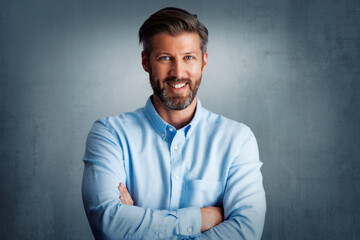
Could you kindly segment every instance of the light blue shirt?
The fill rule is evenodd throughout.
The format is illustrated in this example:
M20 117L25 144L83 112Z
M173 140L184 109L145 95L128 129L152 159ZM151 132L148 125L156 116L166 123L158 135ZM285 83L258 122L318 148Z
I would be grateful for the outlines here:
M118 116L101 118L95 122L88 136L83 160L85 164L82 188L83 203L93 233L96 239L249 239L261 239L266 209L265 195L262 182L257 142L251 130L246 126L204 109L198 99L195 115L188 125L178 130L164 121L158 114L149 98L144 108ZM225 221L205 232L200 233L201 221L200 207L217 206L223 207ZM119 198L120 194L117 188L120 182L125 183L136 206L122 204Z

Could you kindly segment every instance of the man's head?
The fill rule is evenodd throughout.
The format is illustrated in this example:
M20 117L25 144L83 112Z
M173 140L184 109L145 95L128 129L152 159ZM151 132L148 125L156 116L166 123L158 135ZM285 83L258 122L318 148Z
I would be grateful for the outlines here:
M144 23L139 31L139 42L143 43L142 62L144 70L149 73L151 85L154 91L154 95L167 107L174 110L182 110L189 106L193 101L196 96L201 80L202 72L205 68L207 64L207 57L206 46L208 38L208 32L204 25L197 20L196 16L189 13L184 10L175 8L165 8L151 15Z
M206 27L197 19L197 15L188 12L182 9L170 7L159 10L151 15L143 24L139 30L139 43L143 43L143 49L147 56L149 56L152 50L152 38L157 34L161 33L165 33L170 35L175 36L183 32L197 32L201 40L200 44L200 48L203 55L206 51L208 39L208 31Z

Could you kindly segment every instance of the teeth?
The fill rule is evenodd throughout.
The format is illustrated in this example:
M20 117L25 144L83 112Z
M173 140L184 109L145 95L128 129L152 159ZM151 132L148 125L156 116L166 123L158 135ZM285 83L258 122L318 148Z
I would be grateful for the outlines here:
M175 84L169 83L170 86L174 88L181 88L185 86L186 84L187 83Z

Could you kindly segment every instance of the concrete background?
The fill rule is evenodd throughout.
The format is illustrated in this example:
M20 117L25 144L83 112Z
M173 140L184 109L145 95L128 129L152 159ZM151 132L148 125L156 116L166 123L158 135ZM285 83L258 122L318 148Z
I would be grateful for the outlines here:
M360 239L360 147L360 2L356 0L312 0L182 1L124 1L66 0L58 1L36 0L32 1L0 0L0 108L0 199L1 213L0 236L4 239L91 239L92 235L83 210L80 190L83 167L82 159L86 136L94 120L105 115L115 115L142 107L151 92L147 75L140 66L140 48L137 43L137 29L150 14L166 6L177 6L196 13L209 30L209 63L200 88L199 97L206 108L246 124L251 127L258 139L268 207L263 239Z

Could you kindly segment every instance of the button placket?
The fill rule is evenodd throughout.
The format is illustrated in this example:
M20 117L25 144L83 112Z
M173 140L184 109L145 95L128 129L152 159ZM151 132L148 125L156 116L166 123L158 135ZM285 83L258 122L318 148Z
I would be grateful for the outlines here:
M170 148L171 154L171 165L172 163L171 172L171 180L172 178L171 185L172 183L171 204L170 202L171 209L177 209L179 208L180 200L180 196L182 184L182 181L180 181L181 177L181 145L182 147L181 139L182 141L181 135L182 137L181 131L177 131L176 135L174 137Z

